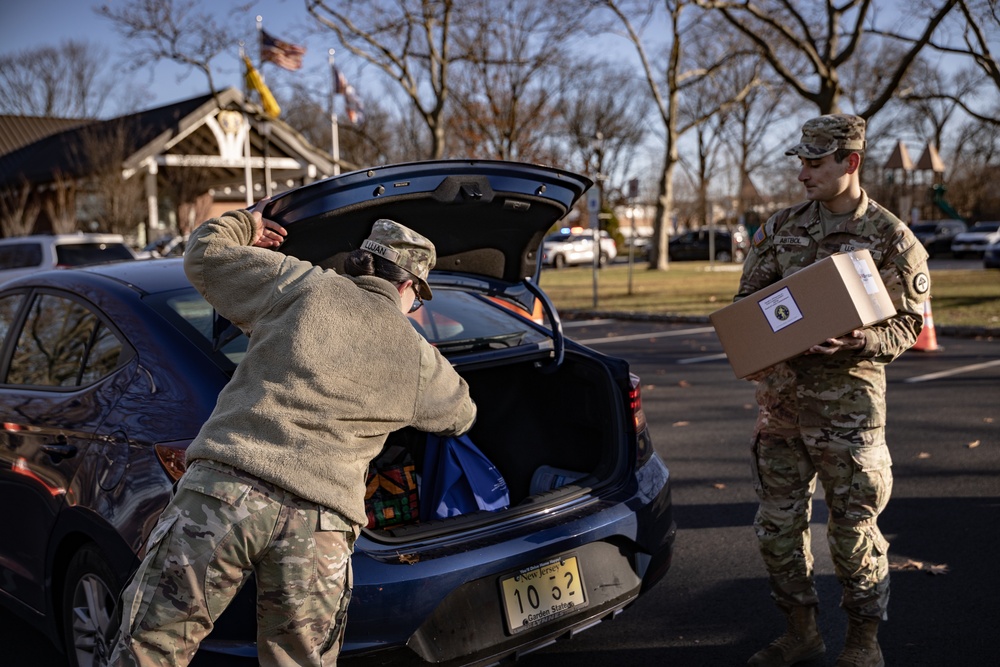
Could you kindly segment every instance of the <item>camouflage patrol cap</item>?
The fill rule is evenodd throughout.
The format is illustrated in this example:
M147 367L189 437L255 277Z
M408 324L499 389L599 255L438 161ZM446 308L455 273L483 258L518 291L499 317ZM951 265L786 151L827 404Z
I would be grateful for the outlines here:
M859 116L842 114L832 114L810 119L803 125L800 143L784 153L789 156L795 155L809 159L822 158L841 149L856 151L863 151L866 145L865 136L865 121Z
M426 300L432 299L432 293L426 279L436 260L436 251L432 242L425 237L397 222L387 219L379 219L374 224L369 236L362 244L362 248L395 264L413 275L420 296Z

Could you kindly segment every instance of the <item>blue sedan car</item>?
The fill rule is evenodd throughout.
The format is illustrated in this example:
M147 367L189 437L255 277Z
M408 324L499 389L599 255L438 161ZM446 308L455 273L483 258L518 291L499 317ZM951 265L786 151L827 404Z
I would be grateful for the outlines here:
M353 594L341 662L347 664L491 665L617 615L664 576L670 565L675 535L668 470L654 450L642 410L639 381L622 359L607 357L565 338L558 314L538 284L540 242L548 229L569 212L591 182L570 172L508 162L438 161L372 168L304 186L273 199L264 213L289 229L283 251L335 271L381 216L401 220L435 242L439 258L431 279L435 298L410 317L414 326L451 361L468 383L480 412L470 439L503 477L509 496L503 508L420 519L420 493L436 470L425 462L427 435L409 430L393 433L369 474L371 520L355 546ZM247 337L213 312L184 276L180 258L41 273L9 282L0 291L0 528L0 599L65 648L71 666L100 665L114 620L117 595L138 563L138 555L184 466L184 453L246 349ZM195 662L219 655L255 657L252 583L220 619ZM385 504L400 501L399 489L379 482L403 459L422 481L404 492L407 511L386 513Z

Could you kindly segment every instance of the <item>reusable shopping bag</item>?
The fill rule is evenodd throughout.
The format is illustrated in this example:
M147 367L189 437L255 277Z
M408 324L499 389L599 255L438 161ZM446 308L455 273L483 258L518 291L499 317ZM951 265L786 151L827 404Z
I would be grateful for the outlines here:
M420 517L422 521L456 516L481 510L491 511L506 508L509 504L509 494L505 480L492 462L475 446L467 435L451 437L428 434L421 485Z

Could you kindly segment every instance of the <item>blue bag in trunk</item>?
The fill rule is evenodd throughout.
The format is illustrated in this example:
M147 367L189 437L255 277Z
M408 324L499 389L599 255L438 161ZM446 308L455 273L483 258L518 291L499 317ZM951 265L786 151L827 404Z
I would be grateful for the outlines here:
M492 511L506 508L509 504L509 494L505 480L492 462L474 445L467 435L450 437L428 434L423 473L421 483L420 517L422 521L450 517L482 510Z

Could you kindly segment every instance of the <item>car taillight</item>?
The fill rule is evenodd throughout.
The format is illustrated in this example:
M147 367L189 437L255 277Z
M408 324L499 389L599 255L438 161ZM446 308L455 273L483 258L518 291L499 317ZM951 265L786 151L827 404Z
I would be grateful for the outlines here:
M158 459L165 471L172 480L176 481L180 479L186 469L186 449L190 441L167 443L155 444L154 449Z
M652 456L653 450L652 444L647 431L647 420L642 406L640 378L636 375L630 373L630 386L628 394L628 407L634 423L636 438L636 462L637 466L645 463Z

